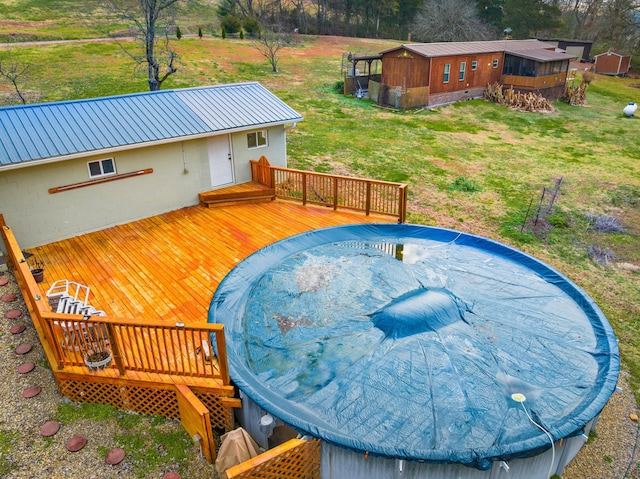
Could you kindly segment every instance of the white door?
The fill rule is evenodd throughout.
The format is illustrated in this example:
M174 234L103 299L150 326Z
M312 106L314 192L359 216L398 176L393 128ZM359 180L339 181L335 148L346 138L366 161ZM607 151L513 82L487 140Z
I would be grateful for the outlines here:
M208 150L210 170L211 180L211 187L217 187L233 183L233 165L229 139L229 135L221 135L208 138Z

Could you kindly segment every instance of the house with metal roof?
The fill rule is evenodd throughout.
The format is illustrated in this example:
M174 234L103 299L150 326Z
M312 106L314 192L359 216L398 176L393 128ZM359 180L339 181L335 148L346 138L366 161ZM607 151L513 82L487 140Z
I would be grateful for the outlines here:
M245 83L161 91L79 100L15 106L0 108L0 208L23 247L30 247L196 204L200 193L251 180L250 161L266 156L272 165L286 166L286 131L303 119L299 114L257 82Z
M488 84L499 83L519 91L534 91L554 100L562 96L569 66L569 61L573 56L557 49L554 45L533 39L525 40L515 40L406 44L381 52L382 71L379 81L368 82L369 97L378 103L405 108L446 104L461 100L482 97L484 90Z

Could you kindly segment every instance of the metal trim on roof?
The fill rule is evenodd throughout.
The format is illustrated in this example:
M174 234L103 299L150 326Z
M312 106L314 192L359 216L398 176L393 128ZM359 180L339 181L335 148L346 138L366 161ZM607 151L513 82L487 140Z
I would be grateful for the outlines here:
M92 154L101 151L145 146L151 144L240 130L260 126L270 126L302 121L302 116L257 82L244 83L151 92L69 101L15 106L0 108L0 167L13 167L24 163L49 161Z
M533 49L555 49L554 45L546 43L533 39L526 40L508 40L492 41L458 42L425 43L415 44L406 44L381 52L380 55L401 49L405 49L420 55L427 57L435 57L459 55L489 53L500 53L507 50L520 52Z
M576 56L562 52L544 49L534 49L536 50L516 51L512 51L508 50L504 52L509 55L525 58L541 62L548 62L553 61L568 60L572 59L577 58Z

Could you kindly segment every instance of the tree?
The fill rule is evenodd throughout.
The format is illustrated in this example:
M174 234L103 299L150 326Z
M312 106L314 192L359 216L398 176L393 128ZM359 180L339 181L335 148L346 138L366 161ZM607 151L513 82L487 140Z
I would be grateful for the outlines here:
M489 26L480 20L477 9L474 3L469 3L465 0L425 0L414 20L411 31L415 35L416 39L427 42L452 42L486 40L494 37Z
M254 46L269 62L272 68L273 72L277 72L277 65L279 61L279 54L281 49L291 44L291 35L283 32L279 29L268 29L263 32L261 36L253 42Z
M561 25L561 11L555 1L535 0L505 0L504 7L504 20L505 26L511 28L513 32L513 38L524 39L544 35L552 35Z
M640 5L639 0L609 0L606 4L603 10L601 18L601 28L598 40L605 48L623 52L632 52L637 51L640 47Z
M605 0L563 0L559 5L563 13L564 23L564 35L573 39L586 39L591 40L595 39L598 34L599 28L599 23L605 2Z
M177 72L177 65L178 55L170 46L169 36L177 31L174 16L176 5L181 2L187 3L192 0L106 0L110 12L115 18L130 25L133 34L141 48L143 55L120 44L124 51L136 62L137 66L146 65L148 82L150 91L160 90L163 82L171 75Z
M182 33L181 30L179 26L177 26L176 31L176 36L179 41L182 37Z
M20 83L25 80L31 65L30 63L21 62L13 56L12 51L9 49L4 55L0 56L0 77L4 78L11 83L20 101L24 104L27 102L24 94L19 84Z
M492 26L497 30L502 31L503 21L503 12L504 0L478 0L477 5L479 17L484 22Z
M198 36L200 39L204 36L203 35L201 27L198 27Z

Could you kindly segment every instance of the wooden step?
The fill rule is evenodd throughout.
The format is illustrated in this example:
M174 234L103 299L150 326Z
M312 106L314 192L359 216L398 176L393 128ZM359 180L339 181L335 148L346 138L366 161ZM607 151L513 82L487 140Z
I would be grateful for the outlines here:
M216 199L212 200L200 201L200 204L209 208L214 207L223 207L236 205L241 204L256 203L269 202L275 200L275 195L264 195L262 196L244 197L224 199Z
M199 193L199 200L201 205L210 205L233 204L237 202L245 203L250 202L270 201L275 198L275 189L268 187L256 182L248 182L207 192Z

